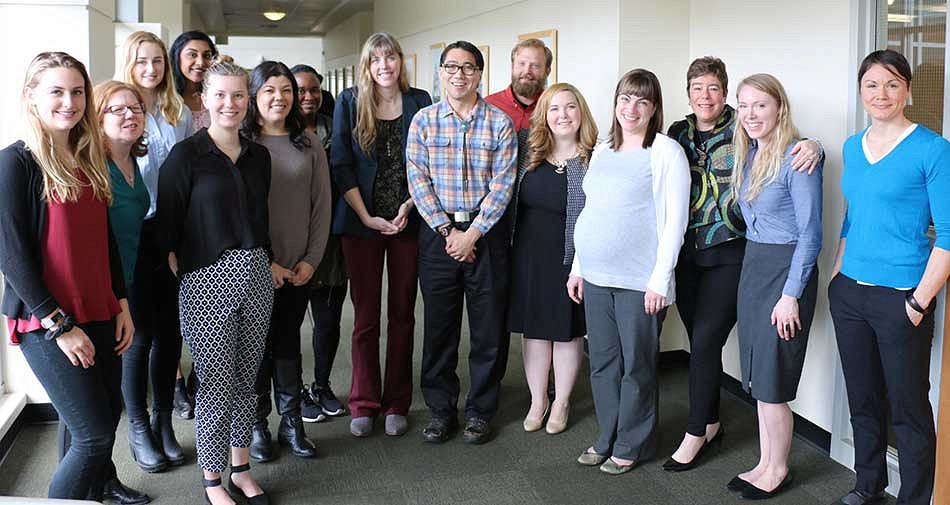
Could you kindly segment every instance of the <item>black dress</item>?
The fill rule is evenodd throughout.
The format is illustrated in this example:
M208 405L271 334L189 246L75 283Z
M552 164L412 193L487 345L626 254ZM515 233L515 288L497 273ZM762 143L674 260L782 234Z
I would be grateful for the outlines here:
M512 253L512 267L509 324L510 331L521 333L527 338L564 342L586 334L585 316L582 304L576 304L568 297L566 287L570 265L563 265L565 238L567 179L565 174L557 174L553 165L545 161L534 170L527 172L520 183L516 225Z

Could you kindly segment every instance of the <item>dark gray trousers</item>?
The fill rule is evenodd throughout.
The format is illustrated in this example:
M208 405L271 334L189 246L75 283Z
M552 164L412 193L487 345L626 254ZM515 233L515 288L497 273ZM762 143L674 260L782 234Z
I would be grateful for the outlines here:
M644 292L617 288L601 287L584 281L584 299L589 342L591 384L596 413L601 433L594 446L596 453L639 461L652 459L656 452L656 431L658 409L657 364L659 349L659 336L666 309L656 315L647 315L644 309Z

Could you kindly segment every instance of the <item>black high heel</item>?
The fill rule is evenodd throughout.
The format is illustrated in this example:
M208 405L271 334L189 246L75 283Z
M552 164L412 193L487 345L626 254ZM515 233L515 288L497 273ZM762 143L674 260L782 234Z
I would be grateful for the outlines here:
M243 497L250 505L270 505L269 499L263 489L261 494L249 497L243 491L240 487L236 485L230 475L249 471L250 467L248 463L236 466L231 466L231 472L228 480L229 484L228 486L231 491L239 496Z
M663 470L671 472L680 472L690 470L697 466L707 449L713 445L721 445L722 439L724 435L724 430L721 425L713 439L708 441L704 439L702 446L690 462L684 463L677 461L671 457L662 465Z
M210 480L206 479L202 479L202 484L204 488L214 487L221 486L222 482L220 477ZM213 505L207 493L207 491L205 488L204 494L205 502L209 505Z

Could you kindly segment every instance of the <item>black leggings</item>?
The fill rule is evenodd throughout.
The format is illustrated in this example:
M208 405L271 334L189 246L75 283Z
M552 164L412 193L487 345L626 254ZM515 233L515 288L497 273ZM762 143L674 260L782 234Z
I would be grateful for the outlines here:
M312 290L310 297L310 304L313 321L313 328L312 341L314 356L314 380L317 386L326 387L329 383L329 378L340 341L342 312L347 290L347 282L339 286L323 286Z
M143 225L133 285L129 293L130 306L136 331L130 348L122 356L122 393L130 421L147 419L147 387L150 374L153 393L153 406L156 411L172 409L177 366L181 355L182 339L180 331L178 307L178 281L169 269L166 258L161 256L157 243L157 231L153 220L147 220Z
M705 435L706 425L719 422L720 396L722 369L722 349L737 319L737 295L741 264L729 264L706 267L701 266L682 256L676 270L676 304L690 341L689 400L688 433L698 437Z

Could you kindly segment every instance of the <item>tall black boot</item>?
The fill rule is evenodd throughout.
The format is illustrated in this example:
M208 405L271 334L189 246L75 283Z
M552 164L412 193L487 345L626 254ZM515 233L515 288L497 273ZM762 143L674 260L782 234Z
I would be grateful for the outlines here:
M278 410L282 417L278 432L278 442L282 445L289 447L295 456L307 458L315 457L317 453L315 445L307 437L304 429L300 411L302 384L301 376L302 372L301 359L274 359L275 402Z
M154 435L151 429L147 418L130 418L128 436L131 451L133 459L142 470L149 473L161 472L167 468L169 464Z
M255 387L257 398L254 423L252 427L252 439L250 447L250 458L257 462L268 462L275 458L272 441L267 419L272 410L270 396L270 388L272 363L265 350L265 356L261 363L256 380Z
M185 460L185 456L183 450L178 442L173 429L172 420L172 410L153 410L151 421L151 429L158 443L158 447L162 450L168 463L173 466L178 466L184 464Z

